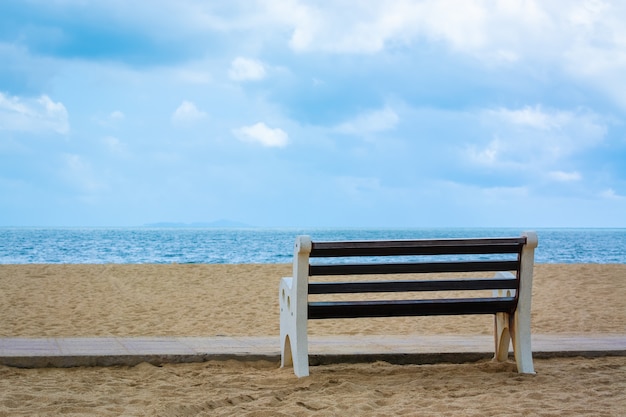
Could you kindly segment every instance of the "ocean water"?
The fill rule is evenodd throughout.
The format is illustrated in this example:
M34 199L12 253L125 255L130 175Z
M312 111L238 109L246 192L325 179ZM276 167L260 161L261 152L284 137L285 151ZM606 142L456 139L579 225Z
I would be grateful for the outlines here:
M0 228L0 264L65 263L73 264L96 263L128 263L132 264L151 263L226 263L231 264L254 263L291 263L295 236L308 233L315 240L357 240L519 236L522 230L496 228L486 229L257 229L176 228ZM626 229L538 229L539 246L535 253L535 263L626 263Z

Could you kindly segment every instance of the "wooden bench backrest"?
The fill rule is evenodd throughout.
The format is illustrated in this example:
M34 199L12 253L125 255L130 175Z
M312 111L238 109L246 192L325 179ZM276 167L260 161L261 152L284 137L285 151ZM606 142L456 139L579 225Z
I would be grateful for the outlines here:
M300 259L303 264L296 268L307 275L306 285L308 294L401 292L476 290L511 290L496 303L493 299L482 298L466 302L456 299L437 301L424 307L422 301L412 301L413 305L401 308L396 305L383 307L387 312L381 314L404 314L409 311L413 314L443 314L448 309L450 314L469 314L473 312L513 311L516 307L519 295L522 267L522 254L528 242L527 236L507 238L454 239L373 241L315 242L304 236L297 240L297 246L302 244L305 249L298 252L305 257ZM309 282L308 277L319 276L448 273L487 272L505 272L513 274L498 274L493 278L468 278L413 280L322 282ZM356 312L362 305L333 302L309 302L309 318L333 317L337 308L343 309L341 314L353 314L349 310ZM337 259L332 263L321 264L309 262L311 258L340 258L346 257L410 257L407 262L357 263L352 259L347 263L337 263ZM366 314L373 314L368 305ZM443 259L433 263L433 257ZM383 304L395 304L388 300ZM533 232L531 240L537 239Z

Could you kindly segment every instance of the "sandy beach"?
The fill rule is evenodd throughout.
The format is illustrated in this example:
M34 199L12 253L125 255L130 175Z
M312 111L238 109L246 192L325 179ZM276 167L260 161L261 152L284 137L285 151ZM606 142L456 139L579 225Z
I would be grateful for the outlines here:
M313 367L310 377L297 380L290 369L280 369L276 363L231 361L155 366L24 370L0 366L0 416L53 415L161 415L166 416L229 415L273 416L280 415L454 415L469 416L576 415L615 416L626 415L626 357L609 357L596 359L570 358L535 360L536 376L516 374L514 364L485 362L456 365L337 364ZM0 337L207 336L271 336L279 333L277 295L279 278L290 274L290 265L0 265ZM564 265L538 264L534 271L532 330L534 334L573 334L577 335L626 334L626 265ZM443 317L311 321L311 335L492 334L492 317L470 316L466 317Z

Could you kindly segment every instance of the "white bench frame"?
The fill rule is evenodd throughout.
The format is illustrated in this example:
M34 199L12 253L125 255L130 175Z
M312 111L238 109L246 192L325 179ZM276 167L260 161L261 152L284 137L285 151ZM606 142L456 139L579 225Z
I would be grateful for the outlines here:
M309 367L307 322L309 271L309 255L312 249L311 237L305 236L297 236L294 248L293 276L281 279L279 287L280 321L281 367L293 365L295 376L300 377L309 376ZM538 243L535 232L525 232L521 235L527 239L521 253L519 277L519 290L517 308L513 314L503 313L496 313L494 323L495 361L507 361L511 341L518 372L528 374L534 374L531 344L531 305L534 253ZM506 295L515 296L515 290L493 290L494 297ZM514 278L510 272L498 272L495 277Z

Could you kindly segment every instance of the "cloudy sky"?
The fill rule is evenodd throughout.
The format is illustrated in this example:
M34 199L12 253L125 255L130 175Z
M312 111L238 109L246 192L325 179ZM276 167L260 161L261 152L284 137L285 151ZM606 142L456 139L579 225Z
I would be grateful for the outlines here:
M442 0L333 1L275 0L1 0L0 5L0 226L132 226L158 222L209 222L224 218L261 227L347 226L352 227L626 227L626 2L591 0L518 1Z

